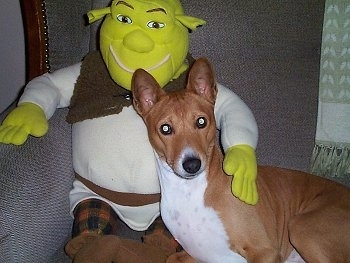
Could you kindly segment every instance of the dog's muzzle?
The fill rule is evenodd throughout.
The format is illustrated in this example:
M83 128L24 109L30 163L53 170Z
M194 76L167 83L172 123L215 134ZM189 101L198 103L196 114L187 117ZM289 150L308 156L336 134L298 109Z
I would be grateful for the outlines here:
M202 164L200 159L195 157L188 157L190 158L186 158L182 163L182 166L184 170L185 170L187 174L185 177L187 179L191 179L195 177L197 175L201 168L201 164Z

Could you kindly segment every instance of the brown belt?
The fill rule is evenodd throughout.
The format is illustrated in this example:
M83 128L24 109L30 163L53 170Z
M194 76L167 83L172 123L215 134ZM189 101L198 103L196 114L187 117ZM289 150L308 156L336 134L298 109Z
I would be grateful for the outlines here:
M155 203L160 202L160 193L152 194L140 194L134 193L118 192L114 191L101 187L82 177L76 173L75 178L84 184L84 185L97 194L116 204L126 206L141 206Z

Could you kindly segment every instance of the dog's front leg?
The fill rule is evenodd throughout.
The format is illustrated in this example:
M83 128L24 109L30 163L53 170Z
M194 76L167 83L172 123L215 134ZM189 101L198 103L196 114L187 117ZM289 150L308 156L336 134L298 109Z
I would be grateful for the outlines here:
M183 250L180 252L175 253L168 257L166 263L197 263L197 261L189 255L186 251Z

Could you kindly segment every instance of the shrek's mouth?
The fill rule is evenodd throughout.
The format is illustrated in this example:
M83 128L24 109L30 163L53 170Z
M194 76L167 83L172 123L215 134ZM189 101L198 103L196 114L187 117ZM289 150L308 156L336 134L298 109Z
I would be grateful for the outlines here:
M116 63L124 70L130 73L134 73L135 70L131 69L124 65L116 54L114 50L113 49L112 45L110 45L109 48L112 55ZM170 54L167 54L160 62L149 68L145 69L148 73L149 72L158 68L167 62L170 58Z

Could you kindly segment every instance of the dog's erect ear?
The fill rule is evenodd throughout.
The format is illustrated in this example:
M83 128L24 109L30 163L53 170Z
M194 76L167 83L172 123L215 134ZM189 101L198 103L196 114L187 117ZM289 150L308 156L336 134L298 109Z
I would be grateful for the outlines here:
M215 103L217 92L217 87L215 75L212 67L208 60L204 58L198 58L194 63L190 70L189 76L188 78L187 89L191 90L204 97L210 102Z
M133 98L133 104L136 111L142 116L148 112L151 108L158 100L161 95L165 93L155 79L149 73L142 69L137 69L133 74L131 86L132 90Z

